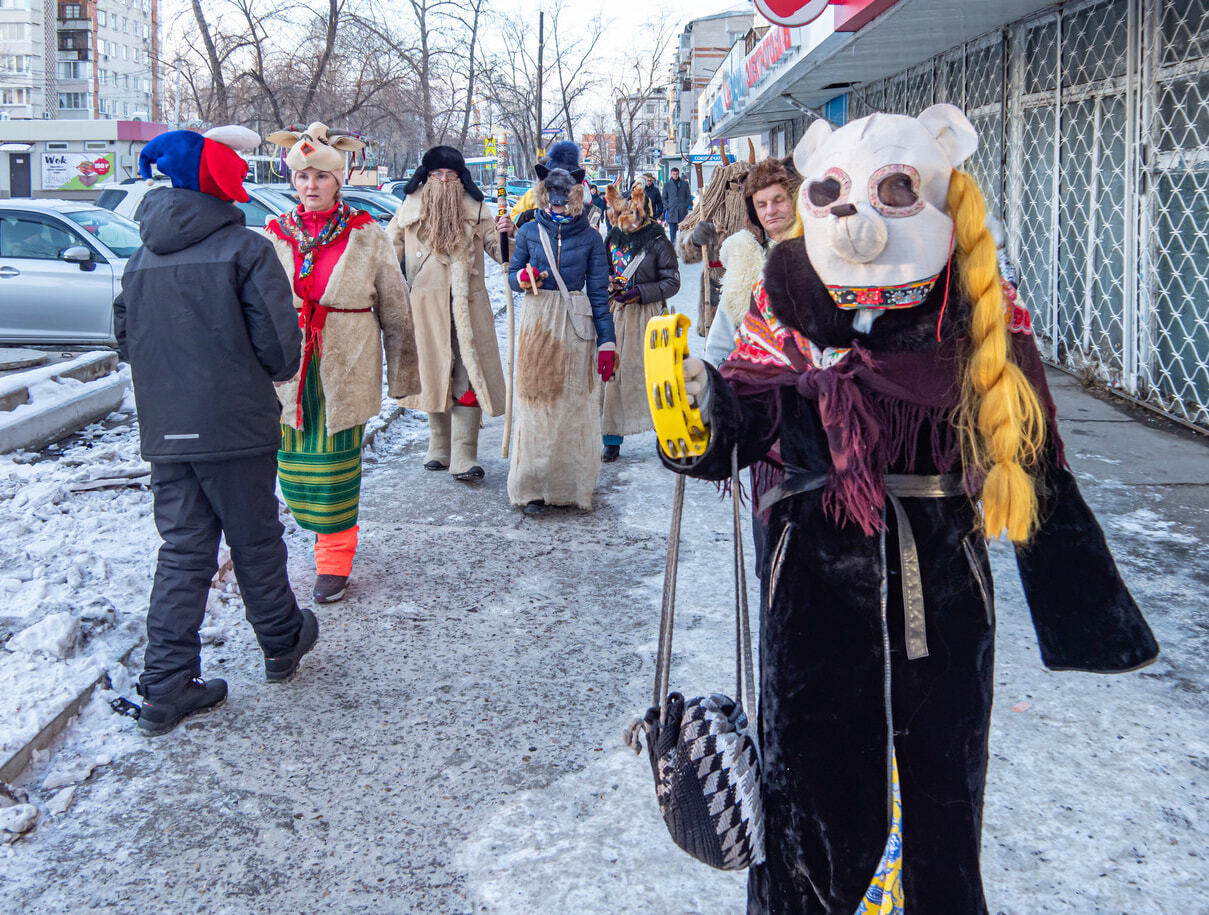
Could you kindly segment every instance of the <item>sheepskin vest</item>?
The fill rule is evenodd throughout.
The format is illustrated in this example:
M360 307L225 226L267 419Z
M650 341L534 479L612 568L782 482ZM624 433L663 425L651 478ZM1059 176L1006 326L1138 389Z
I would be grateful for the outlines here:
M350 230L346 246L327 282L319 303L330 310L322 329L320 375L326 403L327 435L365 423L380 412L382 403L382 363L385 350L389 396L401 399L420 390L413 323L407 292L387 235L373 223ZM276 387L283 406L282 423L298 429L297 399L300 374ZM266 228L265 232L289 278L295 275L294 252L290 244ZM303 302L295 290L293 307L301 313Z

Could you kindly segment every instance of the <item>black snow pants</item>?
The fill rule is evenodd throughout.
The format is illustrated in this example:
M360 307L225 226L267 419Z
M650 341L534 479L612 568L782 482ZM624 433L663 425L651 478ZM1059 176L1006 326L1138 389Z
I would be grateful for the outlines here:
M303 620L288 579L286 549L275 491L277 464L275 451L262 455L226 460L190 462L153 462L151 478L156 526L164 542L160 548L147 619L148 642L140 685L145 695L168 695L190 679L200 675L199 630L203 620L209 588L215 574L220 533L225 534L248 617L266 657L288 650L296 643Z

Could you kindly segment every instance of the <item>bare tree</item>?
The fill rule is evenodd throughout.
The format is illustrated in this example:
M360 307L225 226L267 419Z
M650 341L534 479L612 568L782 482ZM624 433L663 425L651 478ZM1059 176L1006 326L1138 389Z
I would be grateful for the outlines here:
M550 14L552 36L554 44L554 74L558 82L560 104L558 112L565 124L566 138L573 142L575 138L575 119L573 114L578 102L598 85L600 79L591 65L598 45L605 31L605 24L599 15L585 22L572 19L575 28L570 29L572 37L568 39L563 24L566 20L565 0L558 0Z
M648 106L653 106L657 112L663 97L663 82L666 76L666 59L675 31L675 20L664 17L651 22L639 32L650 36L646 45L633 51L612 85L618 149L626 179L632 181L635 177L644 152L666 136L666 125L649 113Z

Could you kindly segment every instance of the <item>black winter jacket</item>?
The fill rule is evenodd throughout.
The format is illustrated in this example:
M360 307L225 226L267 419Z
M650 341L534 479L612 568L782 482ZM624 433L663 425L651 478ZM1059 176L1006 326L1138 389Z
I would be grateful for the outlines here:
M635 258L640 251L645 251L645 257L631 278L630 287L637 287L640 293L640 304L650 304L668 300L678 292L681 284L676 253L659 223L651 222L634 233L625 233L618 227L612 228L606 239L606 249L612 266L614 250L629 245L636 247Z
M233 204L190 189L163 188L148 193L140 229L143 245L129 260L122 281L123 289L113 306L119 353L131 366L140 428L142 456L149 461L202 461L249 456L276 451L280 441L280 409L273 383L294 377L299 368L302 342L290 282L268 239L244 227L244 214Z

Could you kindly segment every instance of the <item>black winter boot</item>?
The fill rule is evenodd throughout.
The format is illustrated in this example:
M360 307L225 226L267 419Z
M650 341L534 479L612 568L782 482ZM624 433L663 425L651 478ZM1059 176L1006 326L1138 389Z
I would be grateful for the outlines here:
M265 657L266 679L271 682L281 682L290 678L296 671L302 657L313 648L317 640L318 630L318 623L313 611L302 608L303 624L295 644L291 649L274 657Z
M144 699L138 720L139 729L147 736L158 736L173 730L186 716L213 708L223 703L227 696L227 683L221 679L203 680L198 676L187 681L177 689L152 697L146 695L141 686L137 689Z
M615 444L605 444L602 449L601 458L602 463L610 463L618 460L620 452L620 446Z

